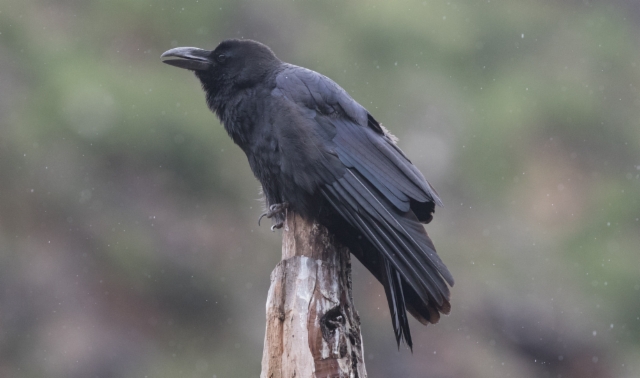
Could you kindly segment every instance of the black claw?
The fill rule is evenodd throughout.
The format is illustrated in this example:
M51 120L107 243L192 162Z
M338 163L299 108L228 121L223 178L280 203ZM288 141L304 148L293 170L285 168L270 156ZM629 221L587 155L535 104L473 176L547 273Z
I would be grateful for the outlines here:
M285 211L289 206L289 202L285 202L281 203L274 204L269 206L269 210L261 215L259 218L258 223L259 227L262 218L266 217L270 219L279 214ZM279 221L271 227L271 230L279 229L283 227L283 222Z

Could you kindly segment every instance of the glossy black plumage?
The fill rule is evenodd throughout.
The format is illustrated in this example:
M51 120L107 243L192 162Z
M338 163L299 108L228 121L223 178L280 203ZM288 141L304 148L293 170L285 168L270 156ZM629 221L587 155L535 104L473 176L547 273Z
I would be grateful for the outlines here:
M262 185L268 205L287 202L292 210L305 217L319 221L335 234L383 285L387 297L397 343L403 338L411 348L412 344L406 310L423 324L438 322L441 313L447 314L450 310L448 285L453 285L453 278L439 257L422 224L430 222L436 205L442 204L435 191L397 146L392 136L360 105L332 80L316 72L280 61L269 48L255 41L243 40L226 40L212 51L189 48L172 49L163 54L166 63L195 71L206 93L207 104L218 116L231 137L246 153L252 170ZM275 222L282 221L281 216L276 215Z

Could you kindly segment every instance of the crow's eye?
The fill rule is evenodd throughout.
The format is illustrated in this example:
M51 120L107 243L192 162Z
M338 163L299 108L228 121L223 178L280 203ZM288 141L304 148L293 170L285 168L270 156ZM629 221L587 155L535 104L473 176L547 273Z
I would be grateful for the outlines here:
M221 54L217 56L216 60L220 63L224 63L226 61L227 57L226 55L222 54Z

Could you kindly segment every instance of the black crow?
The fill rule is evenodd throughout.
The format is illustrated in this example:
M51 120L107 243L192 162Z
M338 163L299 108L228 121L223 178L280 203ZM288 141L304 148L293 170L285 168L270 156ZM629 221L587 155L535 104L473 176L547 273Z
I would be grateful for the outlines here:
M218 116L231 138L246 154L252 171L262 185L268 210L264 215L274 220L274 229L282 226L284 209L291 209L307 219L317 221L333 232L383 285L388 302L397 343L403 338L411 349L412 344L406 310L423 324L438 322L441 313L448 314L450 310L449 286L454 284L452 276L436 253L434 246L421 223L430 223L436 204L442 205L434 189L398 147L395 138L365 109L332 80L314 71L283 62L266 46L256 41L231 39L222 42L212 51L189 47L174 48L161 55L165 63L195 72L205 92L207 105Z

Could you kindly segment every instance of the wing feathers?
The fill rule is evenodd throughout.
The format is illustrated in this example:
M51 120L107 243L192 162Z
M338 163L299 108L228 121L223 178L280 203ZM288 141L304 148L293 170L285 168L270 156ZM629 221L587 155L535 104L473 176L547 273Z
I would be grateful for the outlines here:
M398 342L403 337L408 345L412 344L407 315L407 310L423 323L436 323L442 313L448 313L450 309L448 284L454 285L452 276L435 251L434 246L420 222L430 222L435 204L442 205L436 192L385 132L383 127L361 106L333 81L315 72L287 64L283 71L276 76L277 92L303 110L305 120L315 121L314 136L320 141L318 149L331 155L334 166L323 167L332 173L322 176L316 188L336 214L349 224L345 232L358 238L354 243L357 255L383 284L390 309L394 332ZM316 159L311 159L315 163L330 164Z
M380 138L377 138L370 133L366 133L369 140L373 145L392 162L392 164L399 168L410 181L413 184L418 186L422 192L427 195L428 199L442 206L442 203L438 196L419 170L409 161L403 153L399 153L397 146L391 144ZM419 200L417 197L413 199Z
M430 201L429 191L426 192L412 180L412 177L406 175L405 170L399 170L394 161L390 159L386 154L379 153L377 148L369 140L366 134L374 132L372 131L343 121L341 125L337 125L337 133L333 140L337 147L336 152L345 165L349 165L342 158L347 157L351 162L356 161L361 165L358 171L364 174L365 172L370 176L374 176L387 188L392 191L404 193L404 195L421 202Z
M429 302L429 297L441 306L449 297L449 289L440 276L445 277L449 282L450 274L433 250L426 250L432 245L420 223L411 219L405 220L400 213L389 211L390 205L381 194L372 188L368 188L363 179L358 177L358 173L348 169L344 177L330 185L324 186L327 190L323 192L330 201L335 209L351 224L362 232L365 237L370 240L410 284L423 301ZM417 224L417 229L412 223Z
M424 228L411 212L400 214L396 211L391 210L389 205L384 204L384 199L365 181L360 179L357 173L348 168L344 177L336 182L340 183L344 179L348 182L353 189L352 196L357 199L360 198L369 203L370 207L367 208L369 215L376 219L382 217L384 220L385 229L396 236L396 241L401 243L407 251L411 251L416 263L420 265L429 276L432 282L439 283L443 293L449 294L447 286L438 279L432 278L438 274L434 272L434 268L453 286L453 279L451 274L435 252L435 248L432 242L428 237ZM354 192L360 196L353 196Z
M398 210L405 212L410 210L410 202L408 197L393 185L389 185L388 183L383 184L384 179L379 178L369 170L365 168L363 164L349 153L347 152L340 155L342 162L348 167L353 168L362 173L369 182L383 193L387 199L389 199Z

